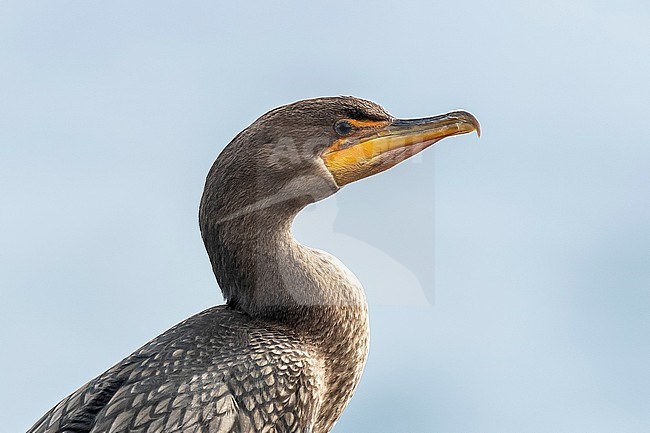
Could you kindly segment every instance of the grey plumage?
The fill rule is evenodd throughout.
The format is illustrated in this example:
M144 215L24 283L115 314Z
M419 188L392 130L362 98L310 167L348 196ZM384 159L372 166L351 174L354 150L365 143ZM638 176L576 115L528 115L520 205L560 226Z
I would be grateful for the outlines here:
M135 433L180 432L212 433L277 431L296 432L308 431L301 427L312 425L316 416L318 384L316 371L319 367L311 350L294 331L282 326L262 326L241 313L223 305L205 311L181 323L155 339L103 374L82 387L61 402L36 423L30 432L131 432Z
M295 155L315 145L325 148L335 136L330 126L337 117L352 115L389 117L377 105L353 98L325 98L300 102L268 112L231 141L217 159L207 178L200 213L201 232L215 273L228 305L211 308L177 325L63 400L34 425L27 433L128 433L243 433L264 432L287 433L320 433L329 431L349 399L359 379L367 355L368 339L367 310L363 291L356 278L331 255L299 245L290 234L291 220L304 206L339 190L312 148L308 157Z
M363 289L353 274L331 255L299 244L291 234L291 224L296 214L307 205L332 195L344 184L383 171L446 136L478 130L478 121L465 111L413 121L397 121L376 104L347 96L300 101L268 112L235 137L216 160L207 177L199 213L200 230L214 272L227 304L206 310L173 327L60 402L39 420L27 433L328 433L348 402L360 378L368 352L369 334L367 306Z

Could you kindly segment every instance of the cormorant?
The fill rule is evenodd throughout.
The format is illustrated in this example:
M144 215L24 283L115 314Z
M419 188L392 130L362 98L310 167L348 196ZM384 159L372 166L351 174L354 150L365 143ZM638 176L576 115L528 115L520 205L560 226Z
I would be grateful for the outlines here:
M212 307L176 325L58 403L31 428L28 433L258 433L329 433L359 382L368 351L369 332L367 307L362 286L351 272L330 254L301 245L291 235L292 220L303 207L336 193L344 185L387 169L446 137L480 130L477 119L467 112L457 111L434 117L406 120L395 119L375 103L351 97L327 97L300 101L271 110L237 135L223 150L209 171L200 205L199 217L201 234L226 304Z

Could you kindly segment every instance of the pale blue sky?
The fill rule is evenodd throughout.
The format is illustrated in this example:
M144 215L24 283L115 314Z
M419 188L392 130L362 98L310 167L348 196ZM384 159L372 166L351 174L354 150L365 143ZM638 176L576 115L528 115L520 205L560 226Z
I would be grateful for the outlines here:
M0 277L1 407L2 431L21 432L63 397L178 321L221 300L198 233L197 207L207 169L226 142L258 116L274 106L312 96L348 94L375 100L397 117L427 116L462 107L474 113L483 124L484 137L465 136L443 141L420 157L383 174L346 187L332 199L307 209L295 224L298 239L337 255L363 282L371 302L372 346L365 376L334 432L541 433L630 433L650 431L650 344L650 144L646 131L650 121L650 7L647 1L553 1L539 2L302 2L4 1L0 6Z

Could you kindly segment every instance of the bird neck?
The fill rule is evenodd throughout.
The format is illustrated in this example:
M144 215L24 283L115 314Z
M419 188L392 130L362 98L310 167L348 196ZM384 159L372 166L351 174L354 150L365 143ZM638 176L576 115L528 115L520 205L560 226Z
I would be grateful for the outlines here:
M268 206L248 209L244 212L217 212L207 224L202 224L202 233L215 275L227 302L231 306L257 318L288 321L296 325L303 324L315 330L312 322L322 322L347 320L360 309L367 311L364 292L356 277L339 261L331 255L302 245L296 241L291 232L291 225L297 211L289 211L301 206L293 206L286 203L277 203Z

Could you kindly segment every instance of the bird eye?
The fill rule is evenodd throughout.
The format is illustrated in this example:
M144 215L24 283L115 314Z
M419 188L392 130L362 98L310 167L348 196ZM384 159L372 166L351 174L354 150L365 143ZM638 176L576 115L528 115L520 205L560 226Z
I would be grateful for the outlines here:
M335 123L334 128L335 131L338 135L343 136L347 135L352 132L353 128L353 126L346 120L340 120Z

